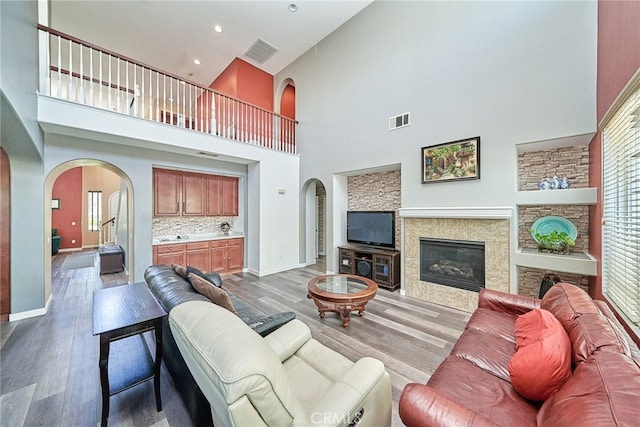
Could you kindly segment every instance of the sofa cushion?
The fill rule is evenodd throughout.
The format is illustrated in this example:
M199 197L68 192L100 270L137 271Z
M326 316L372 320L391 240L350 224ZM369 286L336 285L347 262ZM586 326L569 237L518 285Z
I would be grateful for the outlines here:
M508 366L511 359L515 352L515 343L504 339L498 335L490 334L480 330L472 329L466 329L456 343L450 354L460 358L469 361L479 368L508 382L510 381Z
M230 311L235 314L237 314L237 312L233 305L229 296L226 291L218 287L211 282L198 275L190 272L187 277L194 288L201 294L206 296L213 303Z
M559 283L552 287L545 295L541 302L541 307L550 311L560 322L569 336L572 350L572 361L574 366L584 361L597 350L604 347L617 352L625 352L624 345L616 331L606 319L596 304L586 292L577 286L565 283Z
M439 366L432 375L427 384L449 398L480 414L487 419L503 426L535 426L538 407L525 399L514 390L510 383L478 368L470 362L454 356L448 356Z
M497 336L510 342L515 345L515 323L517 315L506 312L500 312L485 308L480 307L474 311L466 326L466 329L473 329L482 331L492 335Z
M538 422L540 426L552 426L556 427L571 426L637 426L640 419L640 406L638 398L640 394L640 368L626 355L604 351L598 351L577 366L572 375L557 392L542 404L538 416Z
M187 279L188 273L187 267L177 264L172 264L171 266L174 272L178 273L177 274L185 279Z
M212 284L219 288L223 287L222 286L222 281L218 273L216 272L205 274L198 269L192 266L187 266L187 274L194 274L208 281Z
M516 339L516 352L509 364L509 372L512 384L516 391L528 399L534 401L544 401L552 394L558 390L571 374L571 346L569 338L561 324L549 311L542 309L535 309L524 315L519 316L516 321L515 331Z

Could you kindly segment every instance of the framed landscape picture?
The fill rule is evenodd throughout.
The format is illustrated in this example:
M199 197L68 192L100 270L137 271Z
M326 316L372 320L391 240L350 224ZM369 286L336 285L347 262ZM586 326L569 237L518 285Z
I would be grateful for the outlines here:
M480 136L471 138L434 145L430 146L422 147L422 184L428 183L445 182L459 180L471 180L480 178Z

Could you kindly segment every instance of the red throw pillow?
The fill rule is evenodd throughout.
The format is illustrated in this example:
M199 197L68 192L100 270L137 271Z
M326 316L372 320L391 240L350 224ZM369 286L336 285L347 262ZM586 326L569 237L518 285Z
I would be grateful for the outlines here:
M533 401L543 401L559 389L571 374L571 346L569 338L561 324L549 311L542 309L534 309L528 313L520 316L516 320L515 330L516 342L516 353L511 359L509 365L509 372L512 385L517 392L526 398Z

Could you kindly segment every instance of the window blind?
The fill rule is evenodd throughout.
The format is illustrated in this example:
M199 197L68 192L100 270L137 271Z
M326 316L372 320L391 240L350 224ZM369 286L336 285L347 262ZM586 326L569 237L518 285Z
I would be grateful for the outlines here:
M640 89L636 89L606 125L602 133L603 155L603 219L602 250L603 289L606 295L633 324L640 327L640 105Z

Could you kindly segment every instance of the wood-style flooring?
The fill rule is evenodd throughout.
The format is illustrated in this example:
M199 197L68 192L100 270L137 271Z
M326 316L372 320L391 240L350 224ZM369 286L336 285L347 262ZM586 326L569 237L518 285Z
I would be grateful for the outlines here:
M127 279L120 273L100 276L97 261L94 267L64 270L64 262L70 253L60 253L52 259L52 301L47 315L13 322L2 322L0 329L0 426L99 426L101 400L98 361L99 339L92 335L92 293L97 289L125 284ZM298 318L309 326L314 338L352 360L370 355L383 361L392 378L393 426L403 426L397 414L398 400L404 385L410 382L424 383L448 353L469 318L467 313L432 304L380 289L376 297L368 303L363 318L353 314L348 328L343 328L338 314L330 313L321 321L314 303L306 297L306 286L309 280L325 271L323 259L315 265L261 277L243 273L223 276L224 287L268 314L284 311L295 311ZM111 397L110 426L191 426L190 421L170 376L163 365L161 387L163 411L156 412L152 380ZM138 351L140 341L129 338L111 352L120 364ZM152 349L151 335L146 338Z

